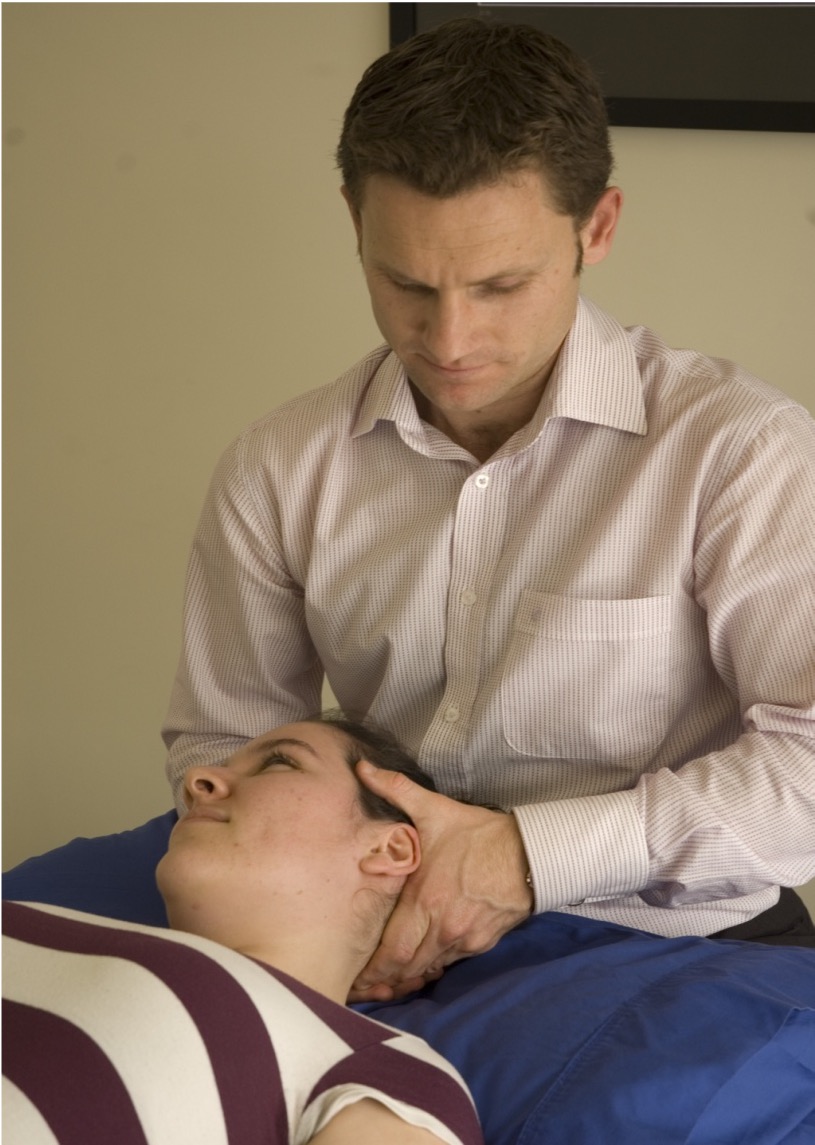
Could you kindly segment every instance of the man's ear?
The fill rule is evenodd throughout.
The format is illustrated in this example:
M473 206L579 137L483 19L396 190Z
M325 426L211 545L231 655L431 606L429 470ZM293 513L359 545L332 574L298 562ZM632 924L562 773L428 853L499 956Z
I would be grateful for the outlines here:
M365 874L392 877L406 877L418 868L421 858L420 846L418 832L413 826L406 824L383 824L381 832L366 854L360 859L360 868Z
M362 227L361 216L359 211L353 201L347 187L343 185L340 190L348 208L357 235L358 245L361 243Z
M597 203L588 221L580 231L579 236L583 252L583 265L594 265L602 261L610 251L622 207L623 199L622 191L617 187L609 187L603 193Z

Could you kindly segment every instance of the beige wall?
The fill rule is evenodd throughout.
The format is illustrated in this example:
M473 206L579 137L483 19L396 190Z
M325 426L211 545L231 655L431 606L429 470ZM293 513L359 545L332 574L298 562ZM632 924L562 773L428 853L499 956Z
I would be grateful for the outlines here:
M130 827L171 806L159 733L179 650L181 594L188 548L207 481L220 450L245 423L301 389L325 382L377 342L332 159L344 108L364 67L387 47L387 4L7 4L4 5L5 334L6 464L4 866L82 833L95 834Z
M377 341L331 159L343 109L364 66L387 47L387 4L23 4L4 5L5 345L5 866L79 835L123 830L169 808L159 733L178 650L182 581L189 542L209 475L220 449L249 420L298 391L327 381ZM812 315L815 311L815 147L811 136L617 130L618 178L627 192L627 211L613 259L586 274L586 291L625 321L653 324L673 342L740 359L815 410Z

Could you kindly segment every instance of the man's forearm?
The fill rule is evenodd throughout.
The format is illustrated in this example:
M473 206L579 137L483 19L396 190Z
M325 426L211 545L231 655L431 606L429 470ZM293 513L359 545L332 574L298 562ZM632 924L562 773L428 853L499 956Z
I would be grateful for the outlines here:
M815 844L811 826L815 819L815 742L804 737L748 732L728 748L691 762L673 772L667 769L643 776L632 790L515 808L534 879L536 911L567 908L636 894L648 905L669 909L752 893L767 885L798 885L815 876Z

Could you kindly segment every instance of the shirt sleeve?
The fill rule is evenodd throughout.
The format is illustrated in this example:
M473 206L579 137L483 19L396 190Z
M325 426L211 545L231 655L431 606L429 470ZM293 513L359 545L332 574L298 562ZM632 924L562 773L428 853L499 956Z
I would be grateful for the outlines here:
M305 625L303 588L288 571L282 556L273 490L265 490L262 509L245 475L246 434L226 450L213 476L193 543L186 579L183 650L162 735L169 750L167 773L177 799L183 774L192 765L217 764L248 740L280 724L303 717L319 708L323 672Z
M776 411L753 440L745 443L724 477L701 499L694 558L695 598L706 614L710 658L720 679L738 699L742 722L730 746L642 776L631 790L515 808L532 871L538 912L637 893L648 905L667 908L746 895L771 885L798 886L815 876L815 485L815 424L801 408L789 406Z
M447 1145L483 1145L483 1138L471 1096L457 1071L421 1039L394 1031L393 1037L387 1041L359 1048L331 1070L315 1088L297 1127L297 1142L305 1143L345 1107L364 1098L375 1099L407 1123L431 1131Z

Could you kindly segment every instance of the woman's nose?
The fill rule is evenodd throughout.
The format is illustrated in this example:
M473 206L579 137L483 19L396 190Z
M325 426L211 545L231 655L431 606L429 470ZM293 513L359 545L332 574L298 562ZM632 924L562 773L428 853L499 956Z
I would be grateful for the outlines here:
M226 767L216 766L197 766L189 768L185 774L184 784L185 802L189 807L194 801L209 802L227 797L231 791L230 774Z

